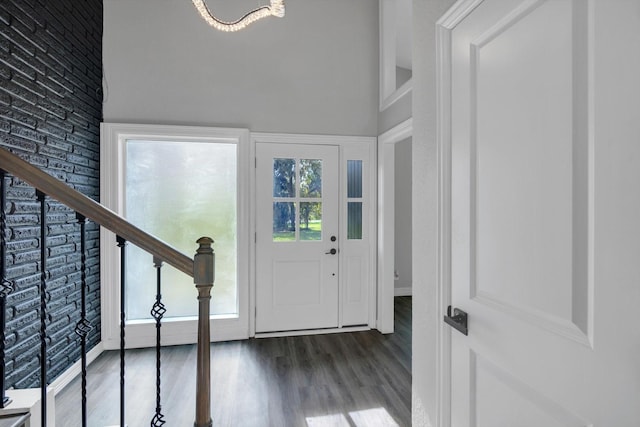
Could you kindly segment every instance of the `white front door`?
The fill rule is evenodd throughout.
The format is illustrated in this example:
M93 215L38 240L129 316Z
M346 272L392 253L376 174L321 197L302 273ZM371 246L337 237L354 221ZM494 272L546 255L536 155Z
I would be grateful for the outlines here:
M640 336L634 314L640 303L638 284L640 258L638 224L640 216L640 145L638 141L638 96L640 12L637 2L618 0L488 0L457 5L458 17L449 17L451 81L451 305L468 313L468 337L451 328L451 425L455 427L594 426L637 426L640 421Z
M256 148L256 210L256 332L268 332L338 327L339 252L339 197L338 193L339 177L338 167L339 147L330 145L312 145L257 143Z

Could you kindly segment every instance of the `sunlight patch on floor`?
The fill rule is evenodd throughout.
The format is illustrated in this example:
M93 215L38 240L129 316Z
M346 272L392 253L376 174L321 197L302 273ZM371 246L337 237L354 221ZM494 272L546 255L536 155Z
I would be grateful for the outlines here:
M308 427L325 427L329 426L334 427L399 427L396 421L390 415L385 408L380 407L365 410L348 412L348 416L341 414L335 414L312 417L307 417L306 422Z
M307 427L324 427L328 426L343 427L341 426L349 427L350 424L345 415L341 414L333 414L329 415L320 416L312 417L306 417Z

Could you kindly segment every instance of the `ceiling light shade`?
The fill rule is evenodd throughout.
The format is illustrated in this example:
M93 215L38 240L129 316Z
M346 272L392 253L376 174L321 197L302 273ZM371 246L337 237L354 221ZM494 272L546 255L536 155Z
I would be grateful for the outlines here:
M284 17L285 13L285 9L284 0L270 0L270 5L261 6L247 13L238 20L229 22L218 19L212 14L206 5L204 0L192 0L193 3L203 20L216 29L221 31L228 32L238 31L256 21L269 16Z

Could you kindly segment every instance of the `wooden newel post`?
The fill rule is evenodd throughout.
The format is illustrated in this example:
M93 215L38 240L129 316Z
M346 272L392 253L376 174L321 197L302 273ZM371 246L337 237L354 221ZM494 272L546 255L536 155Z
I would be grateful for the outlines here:
M198 303L199 307L198 326L196 394L196 415L194 427L212 427L210 403L210 314L209 308L215 272L215 255L212 247L213 239L206 237L202 237L197 241L199 247L194 258L194 281L198 294Z

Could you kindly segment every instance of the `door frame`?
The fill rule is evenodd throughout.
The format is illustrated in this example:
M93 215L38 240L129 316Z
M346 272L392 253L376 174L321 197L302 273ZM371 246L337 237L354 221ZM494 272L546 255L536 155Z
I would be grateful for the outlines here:
M377 222L376 209L377 205L376 190L376 137L369 137L276 133L250 132L250 155L256 165L256 143L300 144L329 145L339 146L339 170L342 171L342 161L347 150L368 148L369 155L367 159L371 173L371 177L368 188L371 199L368 214L370 219L367 230L370 236L369 261L369 275L370 279L368 310L368 323L367 328L376 328L376 262ZM251 337L256 337L256 263L257 259L256 234L256 168L252 167L249 172L250 186L250 223L249 236L255 236L249 239L249 251L250 255L249 266L249 333ZM343 259L341 255L340 262L339 293L339 330L342 326L343 312L342 310L344 286ZM339 205L346 203L346 195L340 188L339 193ZM295 335L301 331L288 333L279 333L276 335ZM341 222L340 228L342 237L344 226ZM270 336L273 334L260 334L260 336ZM322 330L323 334L328 331Z
M394 275L395 251L395 145L413 136L413 119L409 118L378 137L378 247L377 256L378 318L377 329L382 333L394 333L394 307L395 285Z
M437 148L436 171L432 175L437 181L438 196L436 202L438 239L436 255L437 271L437 285L435 290L436 306L436 319L439 323L436 329L436 369L438 373L436 388L436 404L435 425L442 427L451 427L451 360L452 356L451 339L451 328L446 325L443 320L447 306L451 303L452 286L451 279L451 166L452 162L451 141L452 117L451 113L452 97L452 62L451 47L452 33L456 26L485 0L458 0L436 23L436 142Z

